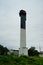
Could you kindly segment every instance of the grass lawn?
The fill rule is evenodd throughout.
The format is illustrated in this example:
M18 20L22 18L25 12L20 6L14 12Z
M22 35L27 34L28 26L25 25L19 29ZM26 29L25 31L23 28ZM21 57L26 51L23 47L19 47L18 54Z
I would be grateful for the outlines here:
M11 56L5 55L7 56L3 55L4 56L0 55L0 65L43 65L43 57L31 57L27 56L29 57L25 56L13 56L9 55Z

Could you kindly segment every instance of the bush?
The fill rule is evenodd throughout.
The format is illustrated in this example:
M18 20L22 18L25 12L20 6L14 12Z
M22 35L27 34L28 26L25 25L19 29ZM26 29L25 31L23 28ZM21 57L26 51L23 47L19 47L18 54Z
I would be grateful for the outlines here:
M43 58L38 57L34 57L24 56L15 56L9 55L10 56L6 55L7 56L2 55L4 56L0 55L0 65L43 65Z

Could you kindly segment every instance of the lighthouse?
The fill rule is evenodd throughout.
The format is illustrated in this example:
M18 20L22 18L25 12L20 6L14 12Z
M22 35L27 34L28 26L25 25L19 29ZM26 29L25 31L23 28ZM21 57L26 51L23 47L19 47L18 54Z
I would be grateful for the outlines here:
M21 9L19 13L20 19L20 46L19 51L19 55L24 55L28 56L28 49L26 47L26 11L22 10Z

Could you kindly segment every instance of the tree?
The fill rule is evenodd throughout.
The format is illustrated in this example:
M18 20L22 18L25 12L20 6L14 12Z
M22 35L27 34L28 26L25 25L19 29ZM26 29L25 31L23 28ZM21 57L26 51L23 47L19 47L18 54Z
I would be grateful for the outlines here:
M9 51L5 46L3 50L3 51L6 56L8 51Z
M0 45L0 55L3 54L3 47L4 46Z
M5 55L3 54L7 55L8 50L9 51L5 46L4 48L1 44L0 46L0 55Z
M31 47L28 51L28 55L31 56L39 56L39 52L34 48L36 47Z

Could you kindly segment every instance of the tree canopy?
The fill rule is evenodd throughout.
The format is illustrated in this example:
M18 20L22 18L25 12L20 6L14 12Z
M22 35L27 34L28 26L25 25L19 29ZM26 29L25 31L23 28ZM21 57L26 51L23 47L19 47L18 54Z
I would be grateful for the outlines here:
M39 56L39 54L38 50L35 49L35 47L31 47L30 49L29 47L28 54L30 56Z
M8 50L9 51L7 47L2 47L4 46L0 45L0 55L5 55L3 54L7 55Z

